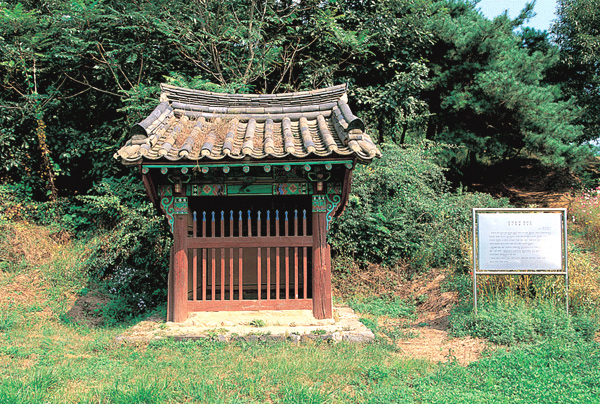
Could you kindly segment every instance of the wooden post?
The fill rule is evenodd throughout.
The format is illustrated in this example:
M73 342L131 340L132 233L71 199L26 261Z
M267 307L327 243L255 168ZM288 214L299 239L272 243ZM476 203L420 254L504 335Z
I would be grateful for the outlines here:
M312 218L313 240L313 266L312 270L313 310L313 314L316 319L324 319L333 317L331 282L331 269L329 265L330 260L328 256L329 252L326 240L327 227L326 210L327 203L325 195L313 195L313 211Z
M173 316L172 321L177 322L182 322L187 319L188 270L187 235L188 220L187 219L188 208L187 197L174 197L174 207L173 218L174 216L173 231L174 240L173 249L173 265L172 269L173 274L172 278L173 282L171 291L173 295L171 300L173 309Z
M173 283L174 261L174 251L172 246L170 252L169 270L168 275L168 294L167 299L168 297L167 306L167 321L174 321L173 318Z

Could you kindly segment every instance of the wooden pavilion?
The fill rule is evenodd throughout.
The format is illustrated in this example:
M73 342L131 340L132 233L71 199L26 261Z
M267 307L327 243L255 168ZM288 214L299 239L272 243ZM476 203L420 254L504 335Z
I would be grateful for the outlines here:
M367 163L381 154L365 131L364 123L349 110L346 85L305 92L261 95L215 93L163 85L160 102L148 117L131 129L131 139L114 155L125 164L138 166L149 197L168 219L174 238L169 275L168 296L168 321L183 322L191 311L286 309L312 309L316 318L332 318L330 249L325 239L330 220L342 212L349 194L352 170L357 163Z

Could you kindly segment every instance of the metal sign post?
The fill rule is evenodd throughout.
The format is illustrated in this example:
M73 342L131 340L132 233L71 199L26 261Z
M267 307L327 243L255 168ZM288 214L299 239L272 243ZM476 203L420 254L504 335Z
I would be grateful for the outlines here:
M568 284L567 240L567 218L566 209L524 209L516 208L494 209L474 208L473 213L473 279L474 311L477 316L477 275L565 275L565 298L567 314L569 309Z

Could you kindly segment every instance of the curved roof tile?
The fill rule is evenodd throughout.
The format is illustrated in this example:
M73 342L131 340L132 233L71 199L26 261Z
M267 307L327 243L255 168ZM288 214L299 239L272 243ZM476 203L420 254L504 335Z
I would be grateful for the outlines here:
M130 129L131 139L114 155L125 164L133 164L142 161L158 161L163 160L183 162L193 161L230 159L307 158L327 158L333 156L353 156L363 163L382 155L366 132L364 122L352 113L347 103L346 84L322 89L292 93L259 95L251 94L227 94L188 89L163 84L160 102L147 118Z

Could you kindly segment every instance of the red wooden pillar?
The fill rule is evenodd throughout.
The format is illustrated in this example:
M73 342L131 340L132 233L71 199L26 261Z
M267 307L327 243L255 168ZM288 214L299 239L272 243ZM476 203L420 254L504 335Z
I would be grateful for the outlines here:
M167 321L173 321L173 272L174 252L173 247L171 247L170 254L169 268L168 277L168 291L167 312Z
M186 321L188 314L187 308L188 276L187 232L188 219L187 221L188 206L186 197L175 197L173 204L173 231L174 241L172 253L172 265L170 269L172 273L170 277L172 281L172 285L169 289L169 293L173 295L168 299L172 307L172 318L168 321L179 322Z
M312 270L313 314L316 319L333 318L331 277L330 259L329 255L330 251L326 242L327 226L326 211L327 203L325 195L313 195L312 221L313 239L313 266Z

